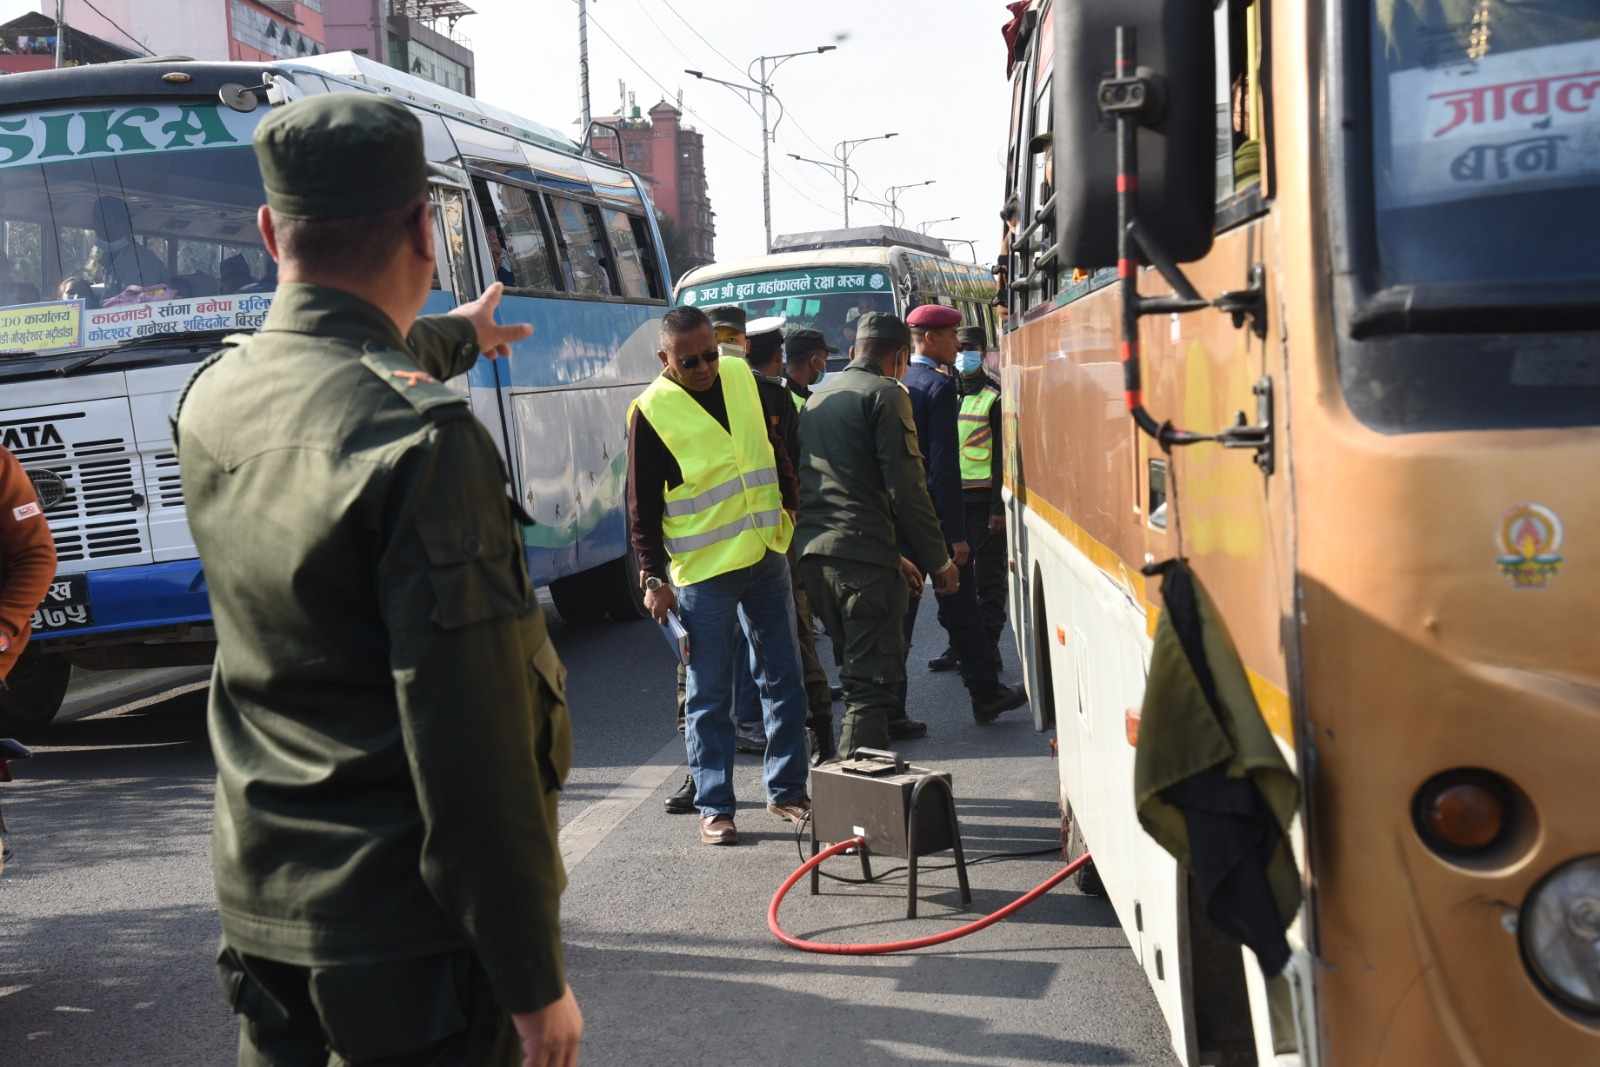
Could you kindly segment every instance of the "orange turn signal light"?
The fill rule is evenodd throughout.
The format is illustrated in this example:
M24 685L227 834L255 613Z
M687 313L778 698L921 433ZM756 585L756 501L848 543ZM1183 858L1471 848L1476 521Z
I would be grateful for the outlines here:
M1472 769L1447 772L1433 777L1418 791L1413 804L1414 821L1425 843L1436 851L1456 856L1483 852L1504 839L1512 821L1511 789L1504 779L1488 771Z

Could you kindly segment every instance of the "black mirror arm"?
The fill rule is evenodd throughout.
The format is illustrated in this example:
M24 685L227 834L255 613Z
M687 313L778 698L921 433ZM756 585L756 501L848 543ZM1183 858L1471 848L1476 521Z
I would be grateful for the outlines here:
M1169 452L1173 448L1212 440L1227 448L1253 448L1258 467L1269 476L1274 470L1271 380L1265 377L1256 383L1257 423L1249 425L1242 411L1234 424L1213 435L1180 429L1169 420L1159 422L1143 405L1138 320L1148 314L1188 312L1214 306L1233 315L1236 326L1248 315L1259 336L1265 333L1264 273L1259 265L1253 266L1248 288L1224 294L1215 301L1206 301L1138 220L1138 182L1137 127L1151 122L1160 105L1160 79L1136 67L1136 30L1131 26L1116 28L1115 77L1100 82L1099 101L1102 114L1114 121L1117 135L1118 269L1122 300L1122 355L1126 404L1136 425ZM1138 294L1137 275L1140 258L1154 266L1177 295L1145 299Z

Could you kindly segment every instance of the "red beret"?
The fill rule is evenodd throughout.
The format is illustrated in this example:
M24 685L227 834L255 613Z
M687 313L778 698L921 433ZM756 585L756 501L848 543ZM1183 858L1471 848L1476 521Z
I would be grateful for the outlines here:
M906 318L907 325L913 328L928 330L956 327L962 325L962 315L957 309L939 304L925 304L914 309Z

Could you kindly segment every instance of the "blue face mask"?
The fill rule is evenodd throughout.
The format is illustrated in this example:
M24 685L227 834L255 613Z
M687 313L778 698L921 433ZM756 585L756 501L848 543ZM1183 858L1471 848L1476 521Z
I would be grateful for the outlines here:
M983 367L984 357L983 352L975 351L962 351L957 356L955 365L959 373L963 375L969 375L977 372Z

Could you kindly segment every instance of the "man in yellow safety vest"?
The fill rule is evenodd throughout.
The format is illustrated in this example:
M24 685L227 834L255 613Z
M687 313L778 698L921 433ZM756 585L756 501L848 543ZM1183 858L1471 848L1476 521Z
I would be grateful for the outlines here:
M659 354L664 370L629 409L628 501L633 546L639 559L647 609L661 623L675 608L688 635L685 746L706 845L737 844L734 819L732 689L737 632L742 625L756 655L767 739L764 772L769 812L796 823L809 813L805 728L807 713L787 552L792 537L798 493L793 468L780 441L775 442L754 375L741 358L723 360L706 313L690 306L670 310L661 321Z

